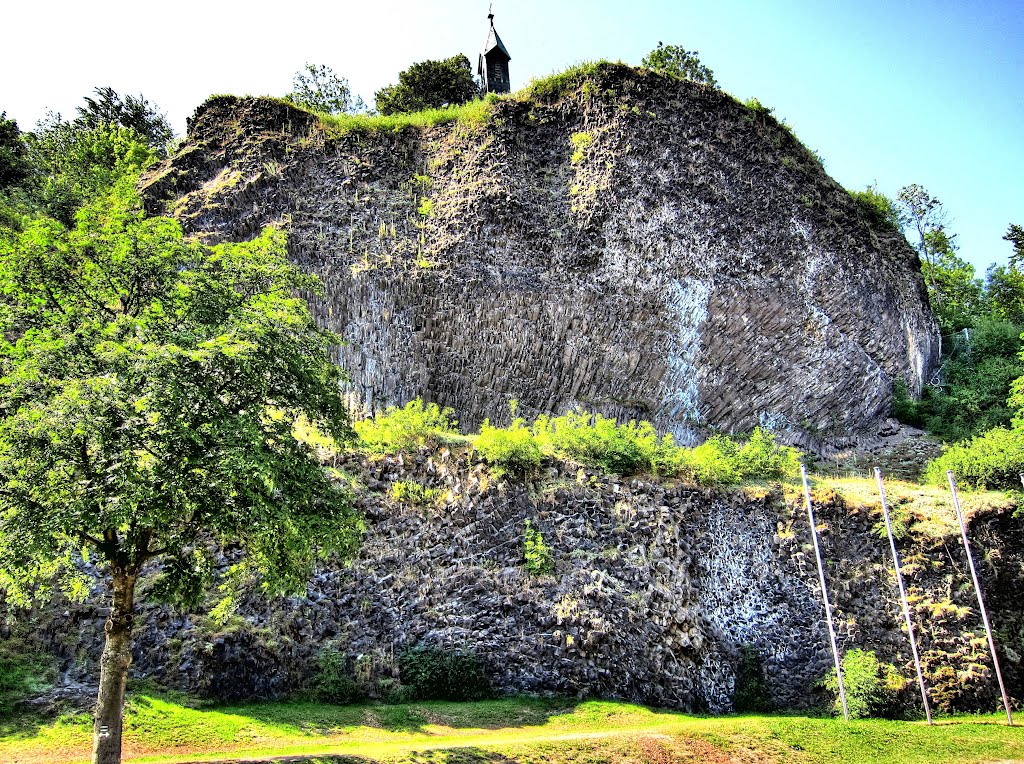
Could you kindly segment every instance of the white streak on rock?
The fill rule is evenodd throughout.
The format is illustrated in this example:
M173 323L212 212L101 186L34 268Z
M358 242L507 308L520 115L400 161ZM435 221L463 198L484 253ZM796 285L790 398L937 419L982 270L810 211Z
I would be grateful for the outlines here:
M666 284L667 310L672 315L676 330L675 342L668 350L666 361L668 370L664 378L662 404L659 415L674 423L670 429L673 435L679 442L690 443L694 441L694 434L688 425L699 422L699 365L701 348L700 328L707 315L711 287L709 283L691 279L673 279Z

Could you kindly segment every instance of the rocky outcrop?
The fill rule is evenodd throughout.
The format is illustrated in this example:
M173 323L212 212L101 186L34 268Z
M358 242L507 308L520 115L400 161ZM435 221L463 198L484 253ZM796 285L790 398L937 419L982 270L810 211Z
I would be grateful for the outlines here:
M359 404L372 408L421 396L456 409L466 427L507 416L509 399L517 399L521 413L561 412L577 405L618 418L644 418L688 443L712 428L741 431L766 424L796 443L817 448L836 435L873 434L883 424L895 379L918 391L938 355L938 328L929 311L917 257L900 234L874 227L805 147L763 110L748 108L716 89L611 64L563 76L430 127L330 123L272 99L215 97L195 112L183 150L144 180L144 192L151 210L171 210L191 233L213 240L249 237L269 223L288 226L292 258L323 277L327 294L311 299L317 318L348 339L338 354Z
M482 463L446 451L373 460L352 457L339 466L366 488L359 501L369 527L357 557L350 565L324 565L301 597L269 602L254 591L225 623L156 606L142 609L133 669L137 675L197 694L224 699L276 697L308 689L317 654L330 645L341 651L371 690L396 677L396 655L416 644L476 651L499 690L619 698L685 709L719 711L731 709L741 648L753 649L763 665L767 690L779 708L805 708L822 700L817 684L832 665L807 523L799 491L780 488L727 492L604 475L563 463L548 463L544 477L529 485L496 482ZM933 516L917 531L906 507L898 509L902 551L929 685L935 704L966 710L997 707L997 691L951 516L941 534ZM914 673L877 508L848 506L828 491L815 494L830 591L835 606L841 649L862 647L897 665L909 679ZM974 514L970 532L985 553L981 572L1011 694L1024 693L1024 612L1019 603L1024 527L1009 503ZM24 622L62 658L64 683L95 677L105 615L102 592L92 602L44 610ZM555 561L551 573L531 576L524 563L525 521L539 530ZM439 500L425 505L393 501L391 487L403 480L438 490Z

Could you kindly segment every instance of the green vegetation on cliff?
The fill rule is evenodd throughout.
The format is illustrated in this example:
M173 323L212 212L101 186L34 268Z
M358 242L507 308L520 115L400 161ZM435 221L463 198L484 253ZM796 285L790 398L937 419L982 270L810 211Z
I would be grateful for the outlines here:
M375 94L376 106L379 113L386 116L402 113L411 113L429 109L435 109L447 105L457 106L473 100L480 96L480 90L473 77L470 61L462 53L444 60L429 60L413 64L399 74L399 82L381 89Z
M930 466L924 479L944 483L946 470L953 470L967 486L1009 487L1017 485L1024 465L1024 439L1016 429L1024 425L1019 412L1024 404L1024 310L1024 278L1019 270L1024 263L1024 231L1011 224L1004 238L1015 247L1007 267L990 267L985 282L975 277L974 268L957 255L956 236L948 228L948 215L941 202L921 186L914 184L902 188L895 201L870 188L850 194L866 219L882 231L905 232L915 241L929 300L943 333L943 353L941 367L915 400L902 383L896 382L892 414L903 422L923 428L949 444L961 441Z
M717 435L692 448L677 446L671 434L661 436L649 422L630 421L626 423L585 411L575 411L559 416L539 415L531 424L517 417L506 427L495 427L485 420L478 434L465 437L459 435L452 411L416 399L402 407L390 407L373 418L355 423L363 448L377 454L468 441L497 472L521 479L530 477L539 469L543 456L562 459L622 475L647 474L664 477L673 477L704 485L732 485L748 479L790 479L799 471L798 450L777 444L772 433L757 427L748 438L740 439Z

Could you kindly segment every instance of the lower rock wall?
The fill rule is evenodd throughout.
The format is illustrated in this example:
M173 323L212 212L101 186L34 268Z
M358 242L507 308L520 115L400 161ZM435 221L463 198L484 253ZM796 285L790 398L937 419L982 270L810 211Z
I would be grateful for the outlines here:
M269 602L252 593L225 624L155 606L143 606L135 649L134 673L195 694L227 699L281 696L308 688L317 653L327 645L345 651L371 687L396 676L396 655L416 644L472 649L483 659L498 690L610 697L684 709L720 712L731 710L741 646L752 646L762 660L767 688L779 708L805 708L823 700L816 684L832 666L808 528L799 495L784 496L780 487L753 495L617 478L560 463L547 465L543 479L529 485L496 482L483 464L444 451L366 461L354 457L341 467L366 485L360 495L369 528L356 561L317 572L304 597ZM912 675L884 538L877 536L877 519L868 509L850 510L834 497L822 496L818 512L842 648L871 648ZM956 548L905 549L924 657L938 696L951 691L948 706L994 703L996 690L984 656L974 647L979 634L969 607L972 591L953 586ZM999 580L994 579L995 560L983 574L992 591L993 618L1007 648L1004 669L1014 693L1021 695L1020 658L1024 621L1012 595L1024 577L1019 552L997 552L1022 548L1020 524L1005 508L974 522L1001 563ZM105 610L98 596L95 602L40 611L29 618L63 662L65 683L95 677ZM555 560L554 572L534 577L524 568L523 539L526 520L539 529ZM429 507L392 501L388 490L395 481L414 481L444 493Z

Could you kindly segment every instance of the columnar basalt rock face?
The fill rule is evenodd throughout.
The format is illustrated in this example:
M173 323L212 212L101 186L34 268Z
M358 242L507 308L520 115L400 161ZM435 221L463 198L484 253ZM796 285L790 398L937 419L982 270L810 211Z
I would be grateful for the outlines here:
M812 155L768 114L749 109L719 91L616 65L605 65L564 85L495 102L483 121L457 121L426 128L342 132L278 101L215 97L195 113L184 150L143 182L150 209L171 208L190 232L212 240L250 236L267 223L287 225L292 257L324 278L326 295L313 301L318 319L348 338L338 360L348 369L356 396L370 408L420 395L456 409L466 426L507 416L508 400L516 398L522 413L561 412L576 405L619 418L643 418L689 442L712 428L741 431L770 424L792 442L814 446L838 435L874 432L886 412L896 378L917 391L937 358L939 334L929 311L916 255L899 233L873 228Z
M763 662L766 688L777 707L799 709L824 701L818 682L832 666L808 525L799 490L718 491L599 474L570 464L549 462L533 485L497 482L483 463L443 451L374 459L349 457L337 465L364 485L359 501L369 529L352 564L322 564L302 597L268 601L257 590L239 600L237 612L225 623L152 605L140 607L133 662L134 673L198 695L226 699L277 697L309 689L318 653L329 646L345 654L372 691L395 678L396 656L413 645L469 649L480 655L497 690L620 698L691 710L723 711L732 708L740 648L751 647ZM996 708L998 693L950 512L945 537L905 535L900 545L932 702L963 710ZM841 649L866 648L914 676L885 539L878 534L878 508L851 508L824 492L814 496ZM1010 692L1017 698L1024 687L1024 613L1020 601L1024 529L1010 502L972 516L970 533L989 561L980 570ZM106 608L100 587L92 600L82 604L66 604L13 618L62 657L62 683L95 680ZM553 571L531 576L524 564L524 526L528 519L551 549ZM425 505L394 501L392 487L398 482L414 482L438 492L438 500ZM218 566L222 574L233 560L229 552ZM916 702L912 683L905 693L909 706Z

